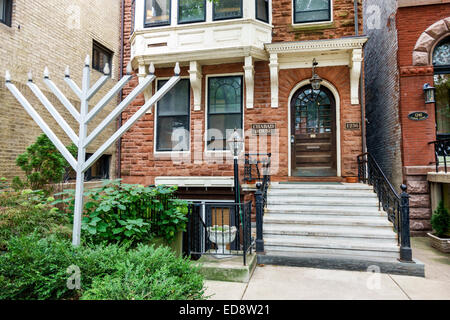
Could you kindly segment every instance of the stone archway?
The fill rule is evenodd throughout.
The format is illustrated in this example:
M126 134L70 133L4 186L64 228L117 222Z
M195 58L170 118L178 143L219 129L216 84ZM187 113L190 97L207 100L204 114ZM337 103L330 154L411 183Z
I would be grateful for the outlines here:
M446 35L450 35L450 16L435 23L428 28L422 33L417 42L413 51L413 66L426 66L431 64L431 58L432 51L436 43L445 37Z

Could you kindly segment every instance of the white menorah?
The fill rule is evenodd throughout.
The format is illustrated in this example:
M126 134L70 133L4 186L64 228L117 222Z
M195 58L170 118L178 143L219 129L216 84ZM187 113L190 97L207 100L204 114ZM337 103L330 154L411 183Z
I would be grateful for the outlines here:
M44 70L44 82L50 90L71 114L79 124L79 131L78 136L43 93L33 82L33 76L31 71L28 75L28 86L35 95L78 148L78 159L74 158L61 141L28 101L11 81L11 74L6 70L6 86L32 118L48 137L76 172L76 185L73 232L72 242L74 246L80 246L81 226L81 221L84 204L84 180L85 172L121 137L156 103L166 95L180 80L180 68L177 62L175 69L175 75L160 89L118 130L86 161L86 149L106 127L120 115L128 105L155 80L155 69L152 63L149 68L149 73L131 93L88 135L88 125L94 118L132 78L132 72L131 63L127 67L127 73L95 106L90 112L89 109L89 102L92 98L103 86L109 79L110 69L108 64L104 65L104 75L90 88L90 57L86 56L81 90L70 76L69 66L65 71L65 81L81 102L79 112L50 79L48 68Z

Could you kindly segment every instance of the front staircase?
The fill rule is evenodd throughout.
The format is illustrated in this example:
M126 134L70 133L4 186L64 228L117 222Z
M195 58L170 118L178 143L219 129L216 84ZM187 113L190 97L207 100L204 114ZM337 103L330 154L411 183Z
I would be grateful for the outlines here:
M377 197L372 187L364 184L324 183L272 183L268 191L263 228L263 233L265 254L259 256L259 263L266 264L288 265L308 267L319 267L336 269L359 270L364 271L371 266L375 265L379 266L382 272L423 276L423 271L414 264L402 263L398 261L400 250L396 234L385 212L379 210Z

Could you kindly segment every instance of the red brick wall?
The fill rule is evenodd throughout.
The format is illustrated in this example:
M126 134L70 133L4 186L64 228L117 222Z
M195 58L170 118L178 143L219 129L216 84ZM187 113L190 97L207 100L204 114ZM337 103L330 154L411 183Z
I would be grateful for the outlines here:
M420 36L429 26L442 19L450 16L450 4L436 4L438 5L433 5L409 7L399 8L397 15L398 40L399 44L398 60L400 66L408 66L412 65L412 53L417 41Z
M273 34L273 42L295 41L302 40L332 39L347 36L355 36L354 15L354 0L333 0L333 21L332 25L317 26L311 25L307 27L303 26L300 28L292 27L292 22L293 0L272 0L273 14L273 23L274 27ZM363 29L362 20L362 4L359 0L359 25L361 34Z

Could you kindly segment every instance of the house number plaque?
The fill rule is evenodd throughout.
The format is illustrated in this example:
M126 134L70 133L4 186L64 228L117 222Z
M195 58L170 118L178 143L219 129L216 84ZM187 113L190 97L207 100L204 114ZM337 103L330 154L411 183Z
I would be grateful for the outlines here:
M360 123L346 123L346 130L360 130Z
M266 124L252 124L252 134L255 135L270 135L275 134L276 126L276 124L264 123Z

